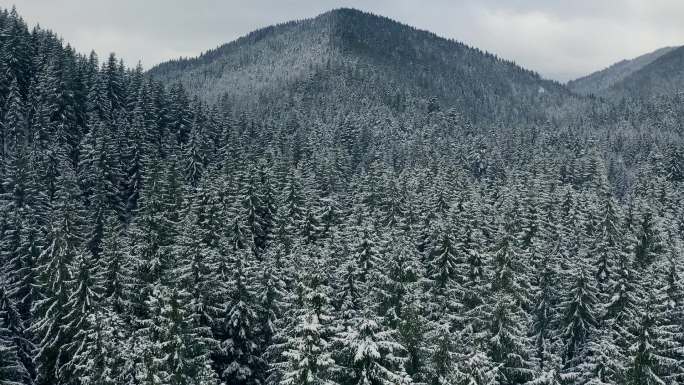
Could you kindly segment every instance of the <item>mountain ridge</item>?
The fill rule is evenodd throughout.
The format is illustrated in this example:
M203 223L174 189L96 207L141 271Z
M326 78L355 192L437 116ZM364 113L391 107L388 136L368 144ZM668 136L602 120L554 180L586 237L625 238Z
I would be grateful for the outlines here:
M661 74L657 77L664 78L677 73L680 68L666 65L668 73L663 73L657 69L672 56L678 57L684 51L682 46L667 46L631 59L621 60L604 69L571 81L567 83L568 88L576 93L584 95L594 95L617 99L621 97L630 96L628 89L634 92L631 96L646 98L660 94L672 93L664 90L667 86L663 80L658 81L654 76L645 75L654 71Z
M556 104L571 95L561 83L544 79L538 74L492 54L451 39L442 38L432 32L421 30L385 17L349 8L339 8L319 15L313 18L284 23L260 29L194 58L161 63L148 71L149 75L165 83L181 82L191 93L209 100L216 100L226 95L236 103L255 102L269 98L276 89L278 94L295 95L298 87L312 79L331 79L327 83L320 81L313 86L320 95L333 93L341 87L351 87L355 77L364 79L361 85L356 82L353 87L369 88L371 84L377 89L364 97L384 98L375 94L397 93L407 98L426 99L434 97L449 106L459 107L476 120L491 116L523 116L522 111L543 104Z

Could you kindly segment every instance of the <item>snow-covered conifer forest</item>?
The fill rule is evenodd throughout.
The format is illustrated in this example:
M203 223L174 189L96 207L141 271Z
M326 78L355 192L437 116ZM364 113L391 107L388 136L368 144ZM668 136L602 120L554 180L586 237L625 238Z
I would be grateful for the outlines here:
M164 63L147 71L126 66L115 57L79 54L50 30L28 27L14 9L0 13L0 385L305 385L449 385L600 385L671 385L684 383L684 93L684 49L671 49L588 97L491 54L372 14L342 8L314 18L265 28L195 58Z

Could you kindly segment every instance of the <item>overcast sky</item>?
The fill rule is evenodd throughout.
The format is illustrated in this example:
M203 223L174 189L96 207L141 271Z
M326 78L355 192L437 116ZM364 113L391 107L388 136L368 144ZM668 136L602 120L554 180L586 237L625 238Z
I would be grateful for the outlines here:
M258 28L280 22L311 17L333 8L352 7L386 16L489 51L556 80L565 81L603 68L623 58L631 58L667 45L684 45L684 0L364 0L244 0L0 0L0 5L10 7L15 3L19 12L30 25L39 24L56 32L79 51L88 53L92 48L102 57L113 51L132 66L140 60L145 68L165 60L182 56L193 56L227 42Z

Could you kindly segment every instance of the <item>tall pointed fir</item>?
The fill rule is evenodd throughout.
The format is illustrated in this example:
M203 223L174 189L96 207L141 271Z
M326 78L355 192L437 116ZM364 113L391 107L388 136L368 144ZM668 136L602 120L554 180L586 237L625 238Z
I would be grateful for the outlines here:
M287 348L283 353L286 363L283 368L283 373L280 385L310 385L334 384L335 364L332 355L332 342L334 331L332 327L331 307L326 293L327 288L322 281L322 276L316 267L316 261L312 260L314 266L309 268L309 277L305 282L303 299L292 329L286 343Z
M515 240L513 236L513 223L508 219L503 226L501 237L493 252L492 259L492 274L489 294L484 304L470 311L484 324L483 330L478 337L487 339L487 352L492 361L499 366L497 372L497 379L501 382L513 384L519 384L532 379L534 366L529 354L532 349L531 339L527 335L529 324L529 317L523 307L527 301L520 282L525 278L521 276L520 262L515 254Z
M76 179L69 160L63 155L61 165L62 173L59 177L57 195L51 211L51 219L46 246L41 254L36 268L37 280L41 297L33 303L32 313L36 319L30 330L37 336L38 348L35 359L38 371L37 384L50 384L69 380L62 377L59 368L66 363L67 357L60 355L60 349L67 341L68 337L61 331L65 325L64 318L68 313L67 303L70 291L69 283L73 277L69 267L82 251L82 234L83 216Z
M125 314L130 308L130 298L134 293L134 289L131 285L133 276L132 268L135 262L132 258L125 246L125 233L118 219L112 216L106 218L103 230L104 237L102 243L102 251L97 262L98 266L98 274L101 274L102 286L102 299L103 305L120 316L129 318L130 314Z
M0 285L0 384L5 385L32 385L35 375L34 366L32 360L34 347L30 340L20 314L14 305L8 293L4 287Z
M565 367L571 367L579 357L586 344L598 325L598 321L596 311L597 304L596 289L582 268L573 278L573 284L566 296L559 305L561 313L560 330L564 345L563 352L563 360Z
M364 283L368 281L374 272L378 268L379 262L379 258L376 244L377 240L375 236L375 231L368 223L357 229L359 233L359 240L356 245L354 258L356 262L359 274L359 281Z
M263 208L263 203L259 191L258 180L251 170L241 188L242 214L247 231L248 230L247 234L250 238L250 243L253 248L252 252L257 256L261 254L265 248L267 235L265 231L265 224L262 216Z
M264 352L272 345L277 332L278 325L278 320L282 317L285 305L284 301L286 294L286 282L282 279L283 263L280 259L282 258L282 249L278 246L269 248L264 258L264 262L261 268L260 283L260 289L258 293L260 329L261 335L261 351Z
M227 294L224 289L224 284L218 278L216 264L219 258L226 258L220 254L218 250L207 245L202 241L208 239L200 224L197 215L192 211L185 214L182 224L184 231L177 236L174 245L173 254L174 266L171 273L174 287L182 288L189 295L190 299L187 310L188 317L192 318L199 334L200 332L203 338L211 338L211 327L216 324L216 318L222 311L223 296Z
M670 356L674 342L672 331L661 327L660 315L655 307L656 299L652 293L647 300L639 321L633 333L636 337L634 342L629 349L630 357L626 376L627 384L640 385L668 384L673 380L676 384L676 377L670 378L671 374L677 374L681 370L679 360Z
M430 251L430 256L429 263L427 267L427 277L430 281L431 308L429 317L433 319L443 318L448 314L452 314L458 311L461 306L460 299L456 296L462 291L458 280L461 275L462 263L457 258L458 254L455 245L452 228L445 224L441 224L435 236L434 245Z
M136 346L133 354L139 355L136 372L138 383L147 385L156 384L184 385L217 384L218 380L216 373L212 370L209 356L210 350L210 341L205 338L201 329L190 315L189 310L192 300L187 292L181 289L164 287L156 284L147 303L150 316L136 332L139 336L140 345Z
M145 302L149 299L152 290L155 285L168 282L172 253L169 252L174 240L177 225L169 217L176 208L172 207L168 199L171 194L168 177L160 161L152 160L146 170L145 178L145 187L140 198L139 208L134 222L129 230L130 238L130 252L132 264L132 288L134 294L131 298L132 312L140 319L146 319L147 309Z
M85 349L85 345L92 343L91 334L96 326L90 323L93 319L92 317L100 311L102 291L102 277L99 273L93 257L87 253L80 253L74 260L70 268L74 275L69 283L70 289L70 295L64 307L65 311L62 321L61 333L65 339L65 344L60 347L60 357L64 357L68 361L59 368L60 377L66 379L79 377L78 369L88 365L84 362L79 362L74 359L83 358L75 353Z
M557 284L560 277L557 267L557 255L546 254L537 267L533 287L532 327L531 331L534 339L535 358L538 369L543 372L557 369L557 364L560 359L560 351L558 337L556 331L558 316L558 304L560 295Z
M261 383L264 372L264 363L261 357L258 325L259 321L255 297L251 287L251 267L247 253L239 252L235 254L234 275L231 283L232 289L223 311L217 320L219 324L217 338L220 344L218 352L213 360L221 381L228 385L244 384L248 385Z
M396 341L395 332L390 329L384 328L371 316L362 315L354 321L353 326L340 334L338 341L341 346L342 352L348 359L342 362L341 384L408 384L413 383L405 370L404 347Z
M635 263L641 268L649 267L663 251L663 236L651 210L649 207L645 207L635 234L636 238L636 244L634 248Z

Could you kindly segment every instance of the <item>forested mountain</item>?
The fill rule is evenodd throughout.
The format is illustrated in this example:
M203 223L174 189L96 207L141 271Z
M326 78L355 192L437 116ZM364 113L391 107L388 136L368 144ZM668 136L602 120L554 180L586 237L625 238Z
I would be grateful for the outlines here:
M684 47L679 47L662 56L650 64L646 66L627 77L622 81L609 89L607 95L613 98L639 98L646 99L662 95L672 95L684 92Z
M231 103L242 106L266 103L281 108L322 99L326 105L364 106L370 103L401 111L420 99L436 98L439 102L456 107L471 120L488 122L538 119L542 111L571 97L567 90L558 83L542 79L537 74L490 54L454 41L441 38L429 32L418 30L386 18L352 9L337 9L311 19L288 23L256 31L242 38L192 59L181 59L161 64L148 71L154 78L168 84L179 82L192 94L211 102L225 96Z
M681 279L684 233L684 105L681 94L613 102L573 96L563 87L492 56L379 17L351 10L337 10L314 19L264 29L199 58L165 64L148 73L127 67L112 54L104 60L77 53L50 31L28 28L13 9L0 16L0 385L200 384L252 385L527 384L681 384L684 380L684 287Z
M635 98L646 100L659 96L670 96L684 92L684 47L667 47L631 60L618 63L606 69L577 80L568 83L568 87L573 91L584 94L594 94L615 100Z
M604 69L578 79L568 82L567 87L574 92L584 95L589 95L591 94L598 95L620 82L630 75L648 65L662 56L679 47L664 47L659 49L632 59L620 61Z

